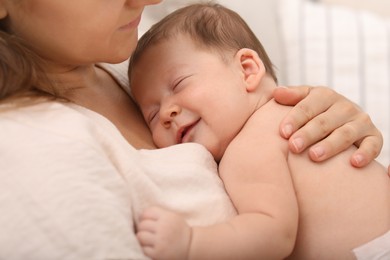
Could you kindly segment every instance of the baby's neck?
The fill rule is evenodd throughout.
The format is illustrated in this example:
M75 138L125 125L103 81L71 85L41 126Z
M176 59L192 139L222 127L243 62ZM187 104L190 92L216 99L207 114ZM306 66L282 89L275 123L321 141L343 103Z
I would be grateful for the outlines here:
M272 99L273 99L273 92L277 85L276 83L271 76L267 75L266 74L260 82L254 93L254 97L255 109L256 110L260 108L265 104Z

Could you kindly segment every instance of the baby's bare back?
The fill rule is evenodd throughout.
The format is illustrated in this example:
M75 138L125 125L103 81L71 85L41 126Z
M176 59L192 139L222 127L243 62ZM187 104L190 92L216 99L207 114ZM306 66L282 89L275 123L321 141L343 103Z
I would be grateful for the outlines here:
M385 168L375 161L363 168L358 169L350 165L350 159L356 147L352 146L347 150L321 163L315 163L310 160L307 152L300 154L295 154L288 151L288 142L279 136L279 123L292 108L279 105L272 99L255 112L241 132L252 130L254 139L258 138L268 142L260 142L265 145L261 148L263 152L269 152L267 145L273 148L280 147L285 155L285 162L279 163L287 163L297 198L299 214L299 221L297 238L293 253L288 259L344 259L355 259L352 250L384 234L390 230L390 179ZM257 129L262 129L261 134L257 135Z
M353 259L352 249L366 243L390 230L390 180L384 167L375 161L365 168L359 169L352 167L349 163L349 159L352 153L356 148L352 147L350 149L323 163L314 163L309 160L307 154L297 155L290 153L288 157L289 164L299 204L299 228L297 242L292 258L301 259Z
M376 161L363 168L359 169L350 165L350 157L357 148L353 146L336 156L321 163L315 163L310 160L307 153L299 154L287 153L286 159L289 167L298 201L299 215L298 235L294 251L289 259L355 259L352 250L384 234L390 230L390 179L385 168ZM291 108L279 105L272 100L262 107L256 114L260 123L267 119L268 127L272 128L275 135L279 135L278 128L280 122Z

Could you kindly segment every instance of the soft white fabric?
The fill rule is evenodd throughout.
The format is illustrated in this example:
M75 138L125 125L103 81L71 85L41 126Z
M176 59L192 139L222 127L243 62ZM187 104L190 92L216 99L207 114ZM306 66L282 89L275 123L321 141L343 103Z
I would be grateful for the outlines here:
M283 42L284 71L282 71L285 84L290 85L304 84L329 86L358 104L365 111L369 114L375 124L382 132L384 139L384 144L381 155L377 159L387 166L390 162L390 44L390 21L368 12L362 12L339 6L325 5L320 3L302 0L279 0L279 10L280 30Z
M224 221L237 214L229 198L226 193L222 182L217 173L217 166L211 154L201 145L194 143L188 143L157 150L140 150L138 162L142 166L143 175L131 176L131 182L132 190L134 215L138 216L144 208L153 205L159 205L165 208L173 210L182 214L190 225L204 226Z
M383 235L353 250L353 252L358 260L386 260L390 259L390 231Z
M136 150L130 146L111 122L96 113L72 104L50 102L7 112L0 113L1 134L0 139L0 210L0 259L145 259L134 234L134 224L145 207L159 205L182 213L188 220L190 224L205 225L225 220L236 213L217 174L217 167L210 153L199 144L186 144L158 150Z
M132 214L131 187L124 177L124 172L143 173L137 166L136 150L126 143L115 127L102 117L76 106L57 103L47 103L0 114L1 133L0 138L0 231L0 259L113 259L144 259L139 245L134 235L134 228Z

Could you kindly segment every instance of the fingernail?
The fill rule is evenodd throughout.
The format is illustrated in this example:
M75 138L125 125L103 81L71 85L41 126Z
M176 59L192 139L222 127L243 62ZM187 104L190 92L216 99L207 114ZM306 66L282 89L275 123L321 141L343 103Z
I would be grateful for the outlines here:
M290 136L292 133L293 129L291 124L286 124L283 128L282 130L284 135L286 138L290 137Z
M292 143L294 147L297 152L300 152L304 145L303 139L299 137L294 139L293 139Z
M321 146L316 146L318 147L313 147L311 150L313 154L314 152L315 157L319 159L323 156L324 156L325 152L324 148Z

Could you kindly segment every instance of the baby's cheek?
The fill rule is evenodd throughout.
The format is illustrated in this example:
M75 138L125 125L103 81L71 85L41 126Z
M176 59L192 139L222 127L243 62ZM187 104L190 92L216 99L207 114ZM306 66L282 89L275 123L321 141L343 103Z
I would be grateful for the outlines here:
M158 148L163 148L171 146L176 144L175 140L172 135L168 131L159 129L160 130L153 130L152 133L152 137L155 144Z

